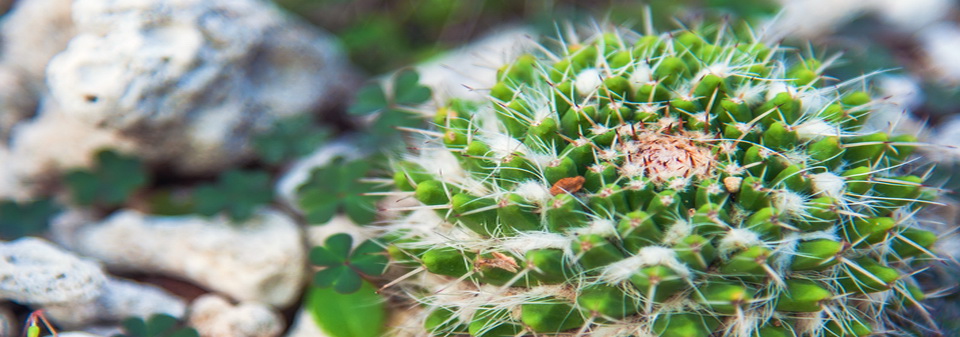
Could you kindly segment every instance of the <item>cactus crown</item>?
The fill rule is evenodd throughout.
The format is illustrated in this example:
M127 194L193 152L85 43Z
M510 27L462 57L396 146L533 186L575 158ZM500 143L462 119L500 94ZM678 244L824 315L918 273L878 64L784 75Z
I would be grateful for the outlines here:
M423 146L394 165L397 188L412 193L422 206L388 226L389 250L396 264L427 271L400 282L404 294L424 304L424 327L435 335L503 336L557 334L595 334L682 337L735 336L861 336L919 329L896 312L919 309L923 294L910 276L935 256L929 251L937 235L918 228L914 215L935 191L924 186L922 177L901 174L917 141L913 136L861 131L869 112L883 102L853 88L864 80L838 83L821 75L824 64L757 41L740 41L731 32L718 30L707 37L705 30L641 36L621 32L600 34L581 42L564 44L558 54L525 55L500 70L488 104L454 101L439 109Z

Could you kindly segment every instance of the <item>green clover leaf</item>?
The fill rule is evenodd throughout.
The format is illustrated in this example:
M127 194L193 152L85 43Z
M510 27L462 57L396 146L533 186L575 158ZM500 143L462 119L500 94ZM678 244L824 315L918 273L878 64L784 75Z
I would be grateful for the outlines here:
M348 110L349 114L364 116L379 113L370 128L372 130L370 140L381 143L393 137L397 132L397 127L416 127L422 123L423 119L409 111L412 107L428 102L432 94L431 89L419 83L420 79L418 73L412 69L405 69L397 73L391 78L393 91L391 94L386 93L383 85L376 82L371 83L360 89L353 103Z
M376 210L376 204L380 197L368 195L366 193L387 191L386 187L360 180L370 172L371 168L369 161L361 160L346 162L342 157L338 157L328 165L314 169L307 181L298 187L297 192L299 206L304 211L307 221L312 224L322 224L328 222L337 212L342 210L355 222L359 224L367 224L375 220Z
M277 164L287 160L304 156L310 153L326 140L329 135L329 130L314 125L309 115L304 114L279 120L275 122L272 128L268 131L255 137L253 141L254 149L263 161L269 164Z
M419 75L414 69L403 69L395 75L394 88L394 104L407 106L423 104L431 98L431 92L430 88L421 85Z
M156 314L145 320L139 317L134 317L128 318L122 322L124 333L113 336L115 337L199 337L198 332L192 328L182 326L178 320L172 316L165 314Z
M148 180L145 166L136 158L119 154L111 150L102 150L97 153L95 166L89 170L82 169L72 170L65 175L64 179L74 201L81 206L104 206L109 207L118 206L124 202L135 192L147 184Z
M223 173L215 183L204 185L197 188L194 193L194 210L201 215L211 216L224 212L237 222L242 222L252 217L257 207L272 202L273 198L273 192L270 175L266 172L259 171L231 170Z
M349 234L341 233L328 237L324 246L318 246L313 248L310 253L310 259L313 264L325 268L314 275L314 285L323 288L331 287L339 293L344 294L356 292L361 286L363 282L360 273L371 276L379 276L384 272L389 260L385 253L385 249L373 241L368 240L360 244L351 254L352 238Z
M52 199L41 199L23 203L10 200L5 200L0 203L0 239L11 240L21 237L31 235L35 235L44 232L47 228L51 219L60 208Z

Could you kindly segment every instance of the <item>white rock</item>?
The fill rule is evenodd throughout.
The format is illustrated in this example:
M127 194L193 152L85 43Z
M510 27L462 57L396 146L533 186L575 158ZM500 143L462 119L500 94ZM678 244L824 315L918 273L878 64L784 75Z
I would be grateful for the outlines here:
M118 131L139 141L138 153L153 162L167 161L176 169L188 172L202 172L220 169L242 160L248 152L247 141L256 130L266 128L273 119L298 114L341 100L351 74L339 47L332 38L284 15L267 1L257 0L76 0L72 6L77 33L64 51L53 58L47 69L50 98L59 102L59 108L92 124Z
M102 286L100 296L92 300L78 303L46 305L42 307L47 317L62 327L75 328L81 327L92 322L109 322L118 323L129 317L138 317L147 318L155 314L164 313L178 318L184 316L186 305L185 301L157 287L125 280L111 278Z
M279 314L267 306L254 302L241 302L235 306L220 296L207 294L198 298L192 303L188 325L195 328L202 337L272 337L279 336L285 326Z
M10 156L17 159L1 163L12 175L20 185L29 185L31 179L75 167L88 167L92 165L95 153L100 149L109 148L128 153L135 151L136 145L131 139L121 136L117 131L100 128L95 125L83 122L74 116L60 112L55 109L30 120L19 124L12 130L12 138L10 146ZM56 102L47 102L48 105Z
M152 216L129 210L119 211L102 222L80 229L73 245L78 252L101 260L109 267L170 274L190 280L210 290L221 292L237 300L262 302L282 308L296 301L305 278L306 260L302 233L293 219L283 213L269 209L262 209L249 221L232 225L226 218L207 218L196 216Z
M70 331L68 332L59 332L57 336L56 337L106 337L103 335L95 334L87 332L77 331ZM53 337L55 336L46 336L49 337Z
M101 287L106 281L106 277L100 266L93 262L82 260L74 255L64 251L41 239L28 237L8 242L0 242L0 299L6 299L23 304L33 305L37 304L41 305L71 303L90 301L101 294Z
M489 90L496 82L496 72L499 67L515 59L523 53L531 51L537 43L533 36L538 36L531 29L523 27L516 27L502 30L491 34L458 50L451 52L436 60L417 66L422 84L431 88L434 94L434 98L443 101L453 98L459 98L477 100L484 100L489 94Z
M48 62L55 55L63 50L75 32L73 21L71 17L71 4L74 0L32 0L28 1L16 1L15 7L3 17L0 27L0 40L2 44L0 62L7 66L13 67L22 72L28 81L31 91L38 93L42 90L44 73Z
M952 22L937 24L921 32L920 40L927 57L927 67L931 69L930 73L939 79L953 85L960 84L960 50L960 26Z
M17 332L19 324L16 321L16 317L11 310L4 306L0 306L0 336L15 336Z

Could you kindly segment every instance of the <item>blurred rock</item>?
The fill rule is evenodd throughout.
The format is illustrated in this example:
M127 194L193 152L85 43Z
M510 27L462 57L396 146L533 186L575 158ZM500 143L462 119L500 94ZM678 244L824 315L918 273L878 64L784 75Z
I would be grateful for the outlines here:
M451 98L458 98L474 100L484 100L489 93L489 89L496 83L496 73L499 67L515 59L523 53L532 51L538 43L533 37L538 35L532 30L524 27L516 27L501 30L490 34L469 45L448 53L439 59L417 66L422 84L431 88L434 94L434 99L441 101L446 101Z
M222 297L215 295L205 295L192 302L188 325L195 328L202 337L275 337L280 335L284 328L283 319L279 314L267 306L253 302L242 302L236 305L232 304Z
M10 174L19 180L19 189L28 186L39 177L68 168L88 165L94 151L106 146L127 150L151 163L186 174L205 174L229 168L250 158L250 138L270 126L275 119L337 107L354 87L356 77L334 37L281 12L271 2L263 0L142 0L22 0L0 26L3 41L0 62L0 144L9 144L9 152L25 161L0 168L0 177Z
M106 281L106 277L100 266L95 263L81 259L74 255L60 249L41 239L27 237L8 242L0 242L0 299L5 299L27 305L49 305L88 302L101 295L102 286Z
M305 279L306 251L301 230L289 216L275 210L263 209L245 223L232 223L224 217L208 218L196 216L152 216L129 210L119 211L101 222L80 228L72 245L80 253L99 259L109 267L167 274L192 281L210 290L221 292L236 300L261 302L281 308L296 302Z
M47 69L47 79L52 99L59 103L59 109L95 125L117 131L139 141L138 153L152 161L171 161L175 169L187 172L206 172L218 170L244 159L250 136L258 130L269 126L274 119L310 111L324 105L334 105L348 88L344 87L350 75L348 66L338 46L331 37L283 15L269 2L258 0L195 0L177 1L75 0L73 7L73 16L78 33L63 52L52 59Z
M29 89L38 95L42 90L45 70L50 59L65 48L68 42L76 33L72 17L71 5L75 0L31 0L29 1L16 1L13 9L4 16L0 25L0 37L2 54L0 62L21 72L29 82Z
M119 323L130 317L138 317L147 318L155 314L163 313L179 318L184 317L186 302L157 287L124 280L111 278L104 284L98 297L92 300L78 303L57 304L42 306L47 317L62 327L71 328L80 328L92 322L106 322Z
M19 324L16 322L16 318L12 311L8 308L4 306L0 305L0 336L15 336L17 332Z
M77 331L72 331L68 332L59 332L57 336L58 337L106 337L106 336L87 332Z

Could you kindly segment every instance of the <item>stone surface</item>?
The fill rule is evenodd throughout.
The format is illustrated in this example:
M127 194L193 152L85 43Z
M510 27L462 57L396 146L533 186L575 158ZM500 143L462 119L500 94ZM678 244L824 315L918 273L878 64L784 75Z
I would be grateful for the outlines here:
M89 301L74 303L47 305L42 307L47 317L62 327L73 328L79 328L91 322L104 322L119 323L130 317L141 317L146 318L159 313L167 314L178 318L184 316L186 305L185 301L157 287L125 280L111 278L104 284L98 297Z
M72 254L62 250L42 239L28 237L8 242L0 242L0 299L5 299L27 305L47 305L84 302L92 300L99 296L106 277L100 266L93 262L83 260Z
M306 253L302 233L293 219L283 213L266 208L260 210L252 219L244 223L231 223L225 217L207 218L195 216L152 216L129 210L121 210L99 223L86 226L78 230L73 247L81 253L101 260L109 267L167 274L192 281L210 290L221 292L236 300L261 302L282 308L296 301L305 280Z
M52 59L47 69L50 98L58 103L60 109L92 124L111 129L138 140L138 152L152 161L172 161L174 168L189 172L203 172L222 168L243 159L248 150L246 145L252 133L269 126L274 119L310 111L325 105L336 105L345 90L350 75L349 68L338 46L331 37L285 16L270 3L262 0L184 0L178 1L76 0L72 7L77 33L64 51Z
M0 305L0 336L15 336L17 332L19 325L16 321L16 318L13 313L10 309L4 306Z
M284 328L282 317L268 306L253 302L242 302L235 305L218 295L205 295L198 298L192 303L188 322L189 326L193 327L204 337L275 337L280 335Z
M496 83L496 72L499 67L516 58L523 53L531 51L537 44L533 37L537 35L531 29L523 27L516 27L501 30L490 34L466 46L451 52L436 60L416 66L421 78L422 84L431 88L434 94L434 99L445 101L451 98L459 98L475 100L484 100L489 93L489 89Z

